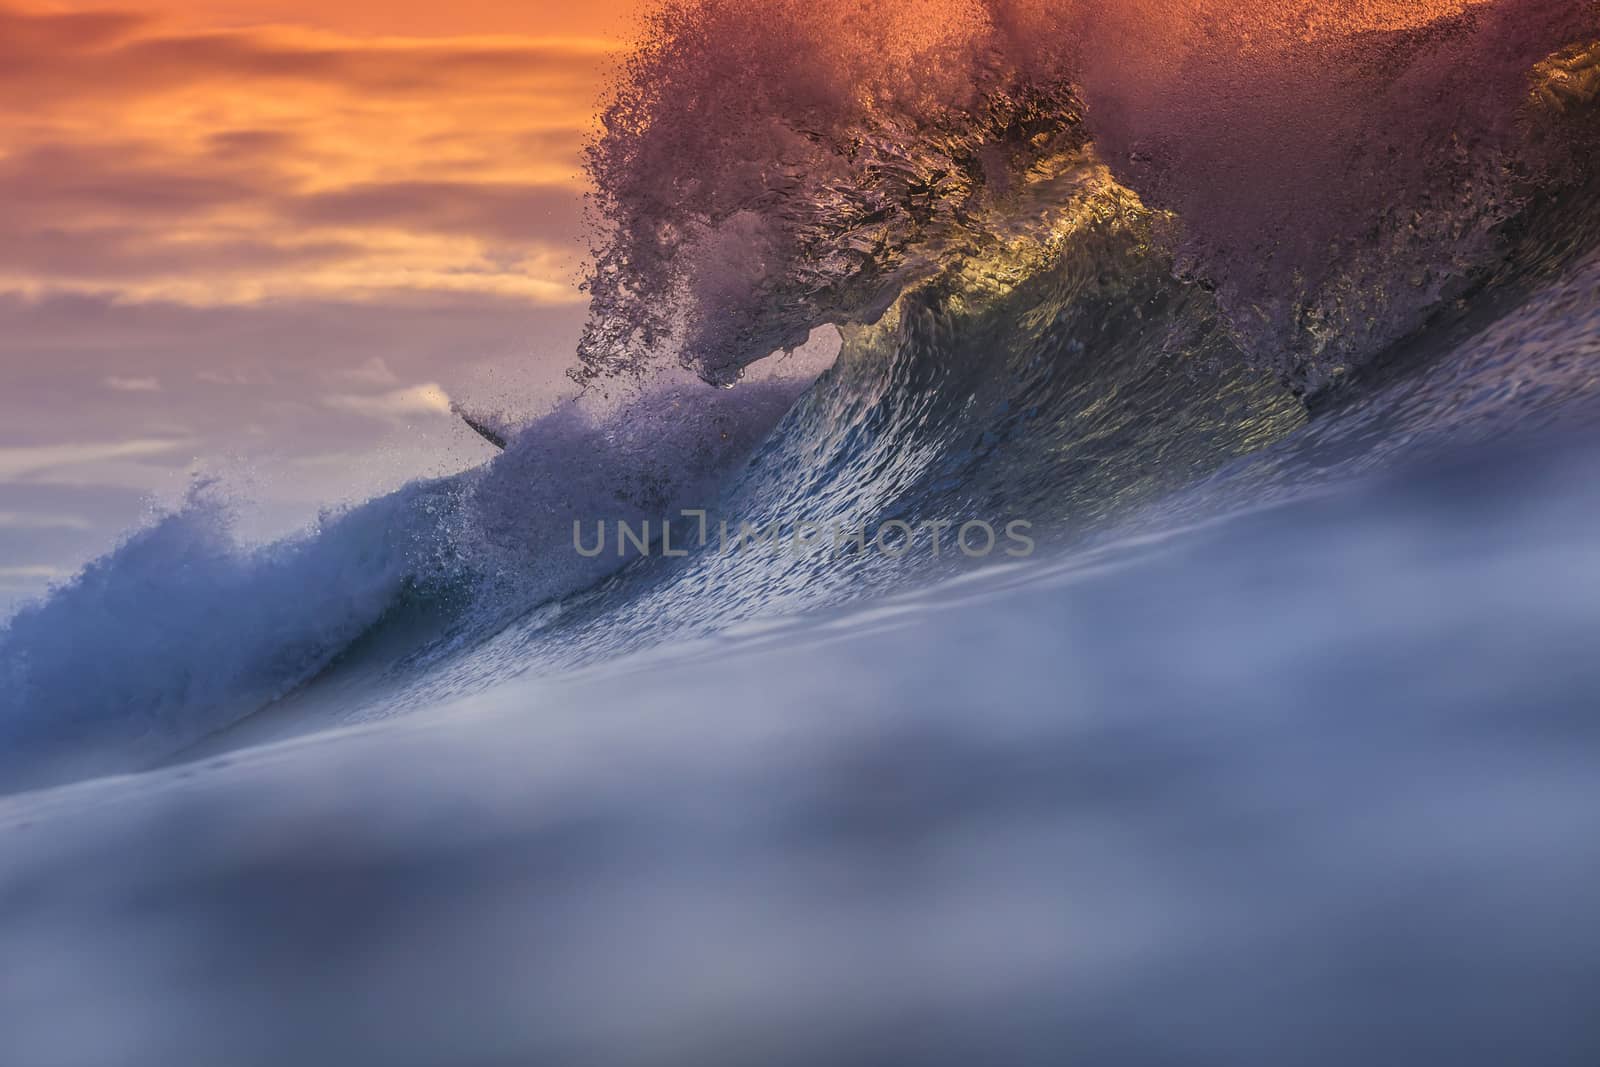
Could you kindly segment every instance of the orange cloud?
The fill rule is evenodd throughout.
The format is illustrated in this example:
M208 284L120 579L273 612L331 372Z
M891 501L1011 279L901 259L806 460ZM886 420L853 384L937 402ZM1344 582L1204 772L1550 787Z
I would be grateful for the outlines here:
M523 0L452 0L447 5L431 0L191 0L142 0L141 9L166 21L188 27L219 28L275 23L321 28L351 35L401 35L429 37L469 34L568 35L625 33L629 17L637 13L641 0L550 0L536 4ZM93 10L105 0L64 0L54 6L67 10Z
M577 157L614 41L593 35L359 36L316 26L204 27L174 16L122 11L43 12L0 8L0 100L10 117L0 131L0 294L94 293L125 301L162 300L205 306L288 298L378 300L395 291L482 292L546 303L576 303L582 184Z

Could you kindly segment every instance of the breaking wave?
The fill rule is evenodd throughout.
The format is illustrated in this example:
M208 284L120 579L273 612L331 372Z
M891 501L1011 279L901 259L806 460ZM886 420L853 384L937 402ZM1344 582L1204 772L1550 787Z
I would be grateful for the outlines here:
M1440 428L1534 417L1595 390L1583 347L1596 332L1592 249L1600 242L1600 5L1569 0L1297 0L1244 14L1224 0L668 0L619 76L589 156L599 228L589 286L593 306L573 376L587 391L524 428L507 428L505 453L484 468L330 514L299 538L252 548L231 537L225 494L211 486L0 629L0 790L164 760L247 718L323 727L432 706L523 672L569 670L664 640L706 637L746 621L894 592L965 567L952 553L620 553L591 559L571 550L574 521L645 523L693 506L752 526L1028 519L1047 550L1075 544L1151 511L1192 519L1196 494L1241 508L1332 467L1374 468ZM760 362L837 330L839 353L789 371Z

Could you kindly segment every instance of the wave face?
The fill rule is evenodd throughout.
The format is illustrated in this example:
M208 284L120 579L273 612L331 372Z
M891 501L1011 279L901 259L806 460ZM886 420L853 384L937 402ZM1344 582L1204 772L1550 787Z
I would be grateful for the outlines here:
M255 549L231 540L220 494L206 489L0 631L0 789L11 789L431 708L527 673L561 674L663 643L688 648L786 616L907 590L1005 559L934 550L923 524L1026 523L1040 553L1068 556L1133 532L1157 535L1520 429L1593 418L1600 342L1600 151L1600 6L1555 1L1287 3L1245 16L1218 0L866 3L825 0L673 0L657 12L618 83L590 158L603 230L590 283L594 306L573 376L595 388L525 428L484 468L331 514L301 537ZM834 544L812 552L691 544L683 557L637 547L587 556L574 550L572 526L662 524L688 507L737 529L877 529L898 521L918 532L904 553ZM843 343L824 374L759 362L829 327Z

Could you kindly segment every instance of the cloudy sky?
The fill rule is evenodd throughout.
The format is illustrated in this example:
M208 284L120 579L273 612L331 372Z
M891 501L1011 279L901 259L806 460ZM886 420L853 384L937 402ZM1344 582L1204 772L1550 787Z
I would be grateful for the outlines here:
M584 311L574 282L582 264L580 149L608 66L628 32L633 0L454 0L447 4L378 0L130 0L0 3L0 613L108 547L156 501L173 499L196 468L220 473L260 506L251 520L267 530L308 515L318 503L364 495L408 478L481 461L484 448L446 415L449 396L514 408L536 402L565 368Z

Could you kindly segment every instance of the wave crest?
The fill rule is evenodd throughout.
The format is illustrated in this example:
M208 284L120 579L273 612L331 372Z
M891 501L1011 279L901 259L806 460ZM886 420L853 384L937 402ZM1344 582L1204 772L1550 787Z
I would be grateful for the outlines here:
M1593 179L1594 94L1584 42L1600 38L1600 5L1559 0L1502 0L1492 3L1301 0L1246 14L1216 0L1087 0L1051 5L1021 0L906 4L783 0L670 0L649 22L641 45L621 73L589 161L603 233L589 280L593 308L576 375L582 382L675 359L719 385L822 324L874 323L902 292L1022 235L1049 240L1053 213L1081 192L1081 169L1103 162L1117 181L1171 221L1161 239L1181 278L1212 288L1238 347L1304 394L1327 388L1501 270L1532 204Z

